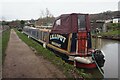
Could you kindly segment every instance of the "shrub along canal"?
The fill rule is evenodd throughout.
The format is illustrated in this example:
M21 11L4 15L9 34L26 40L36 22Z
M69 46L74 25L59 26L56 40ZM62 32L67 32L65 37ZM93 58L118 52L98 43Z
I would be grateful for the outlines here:
M120 42L118 41L113 40L103 39L97 38L96 41L95 40L94 38L93 41L94 42L96 42L96 43L97 44L93 43L93 47L95 47L96 44L96 48L101 49L105 54L105 60L106 60L103 68L102 68L104 72L104 78L118 78L118 55L119 51L117 50L119 50L118 46L120 46Z

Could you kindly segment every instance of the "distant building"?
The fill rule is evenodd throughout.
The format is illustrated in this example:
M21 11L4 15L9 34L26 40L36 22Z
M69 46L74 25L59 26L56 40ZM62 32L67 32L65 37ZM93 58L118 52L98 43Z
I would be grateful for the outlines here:
M28 26L34 27L35 25L35 20L33 19L29 20L27 20L25 21L25 25Z
M105 20L105 23L112 23L114 21L111 19L107 19L109 20Z
M116 18L118 17L115 18L106 20L100 20L92 21L91 24L91 30L94 34L95 32L95 30L98 29L100 34L100 32L107 32L111 23L118 23L120 20L120 18Z
M120 18L118 17L114 18L113 19L113 23L119 23L120 22Z
M35 26L42 26L44 21L43 19L38 19L37 21L36 19Z

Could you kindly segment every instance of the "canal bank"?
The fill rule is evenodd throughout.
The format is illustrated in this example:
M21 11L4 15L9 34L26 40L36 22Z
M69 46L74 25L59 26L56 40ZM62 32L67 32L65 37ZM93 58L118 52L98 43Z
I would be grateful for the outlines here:
M98 38L111 40L115 40L120 41L120 35L113 35L115 36L111 35L102 35L104 36L99 35L97 36L93 35L92 37L94 38Z
M120 41L120 30L119 29L117 30L112 30L108 32L104 32L93 34L92 35L93 38L99 38L112 40L116 40Z
M103 36L100 38L105 39L116 40L120 41L120 35L115 35L113 36Z

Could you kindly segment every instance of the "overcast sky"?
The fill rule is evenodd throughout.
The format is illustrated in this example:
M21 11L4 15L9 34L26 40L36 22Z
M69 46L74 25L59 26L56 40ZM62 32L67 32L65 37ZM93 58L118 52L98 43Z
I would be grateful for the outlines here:
M40 17L41 13L42 10L46 11L45 10L47 7L51 13L52 14L55 16L58 16L62 14L69 13L90 13L88 14L98 13L110 10L113 11L117 11L118 9L118 3L120 0L88 0L90 1L86 0L0 0L0 18L2 18L6 20L10 20L23 19L38 19Z

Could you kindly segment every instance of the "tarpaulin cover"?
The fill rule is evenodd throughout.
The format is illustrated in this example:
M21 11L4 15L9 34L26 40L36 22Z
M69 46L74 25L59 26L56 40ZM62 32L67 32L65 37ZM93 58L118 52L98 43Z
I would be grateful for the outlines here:
M56 19L54 25L53 24L53 28L51 32L52 33L60 33L65 34L72 33L76 33L77 31L77 14L64 14L62 15Z

